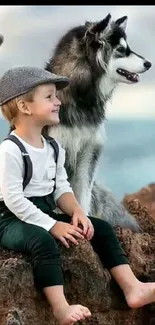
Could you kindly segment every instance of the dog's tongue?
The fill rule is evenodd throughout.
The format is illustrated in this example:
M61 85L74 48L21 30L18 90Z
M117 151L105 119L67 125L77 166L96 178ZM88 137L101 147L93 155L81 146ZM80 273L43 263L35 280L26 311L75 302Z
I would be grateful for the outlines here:
M139 80L139 75L135 73L132 73L126 70L122 69L117 69L117 72L128 80L132 82L138 82Z

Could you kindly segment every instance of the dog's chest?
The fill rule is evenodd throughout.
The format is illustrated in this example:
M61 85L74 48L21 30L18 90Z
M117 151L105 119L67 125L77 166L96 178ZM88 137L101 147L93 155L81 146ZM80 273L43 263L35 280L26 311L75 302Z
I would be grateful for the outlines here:
M73 151L78 153L78 152L82 150L80 149L87 145L90 146L103 146L105 138L105 134L103 125L102 124L102 128L93 128L83 127L79 128L75 126L71 128L68 128L60 125L56 127L55 127L50 130L49 135L54 137L55 139L59 141L62 146L66 149L71 152L73 152Z

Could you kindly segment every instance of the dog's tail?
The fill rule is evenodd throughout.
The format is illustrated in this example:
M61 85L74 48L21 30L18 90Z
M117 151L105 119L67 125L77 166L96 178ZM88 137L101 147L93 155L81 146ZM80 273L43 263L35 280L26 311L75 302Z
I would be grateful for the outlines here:
M140 232L140 228L136 220L126 209L122 204L113 197L113 195L110 190L101 187L95 183L94 182L92 193L91 208L90 215L103 219L110 223L112 227L116 227L119 226L123 228L128 228L135 232Z

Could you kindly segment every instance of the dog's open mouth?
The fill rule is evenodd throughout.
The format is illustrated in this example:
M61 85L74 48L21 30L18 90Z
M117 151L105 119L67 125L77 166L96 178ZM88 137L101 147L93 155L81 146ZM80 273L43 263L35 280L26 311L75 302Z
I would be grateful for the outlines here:
M132 82L138 82L139 80L139 75L135 73L132 73L124 69L120 69L122 68L118 69L117 68L117 73L124 77L128 80Z

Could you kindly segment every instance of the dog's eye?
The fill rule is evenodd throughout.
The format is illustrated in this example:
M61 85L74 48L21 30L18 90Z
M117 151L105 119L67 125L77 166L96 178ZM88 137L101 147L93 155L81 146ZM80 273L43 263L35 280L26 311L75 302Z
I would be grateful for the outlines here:
M122 53L120 54L125 54L126 50L123 46L121 46L117 48L117 52Z

